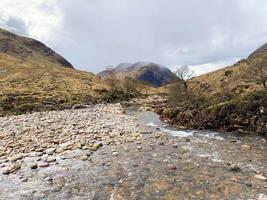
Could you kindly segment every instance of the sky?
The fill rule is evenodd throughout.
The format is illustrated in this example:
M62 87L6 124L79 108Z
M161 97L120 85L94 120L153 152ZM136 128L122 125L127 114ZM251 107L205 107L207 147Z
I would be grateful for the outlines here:
M0 27L4 28L21 35L37 39L41 41L62 55L73 64L75 68L96 73L111 65L116 66L122 62L135 62L142 61L159 63L171 69L180 66L187 65L194 69L198 75L235 63L242 58L246 58L251 52L267 42L267 0L261 0L74 0L0 0Z

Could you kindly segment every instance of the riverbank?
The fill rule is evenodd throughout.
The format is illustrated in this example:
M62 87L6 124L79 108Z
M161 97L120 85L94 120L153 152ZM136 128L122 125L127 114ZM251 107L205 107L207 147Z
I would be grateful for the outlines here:
M230 134L226 136L212 132L195 132L189 131L185 134L178 130L172 129L158 119L156 114L149 112L139 112L135 110L127 110L119 104L97 104L83 109L45 112L0 118L0 199L114 199L118 200L131 199L245 199L264 199L267 195L267 175L266 140L260 137L239 137Z

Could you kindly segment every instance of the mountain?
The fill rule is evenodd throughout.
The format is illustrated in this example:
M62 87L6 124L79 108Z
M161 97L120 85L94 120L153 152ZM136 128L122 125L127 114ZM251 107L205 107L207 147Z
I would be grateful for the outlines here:
M45 45L38 41L28 38L21 37L0 28L0 115L15 114L21 114L26 112L59 109L70 108L74 104L98 102L99 101L111 101L117 98L124 98L124 94L122 89L118 88L111 94L111 87L99 77L91 73L77 70L64 58Z
M256 57L265 56L267 55L267 43L265 44L256 50L251 54L249 55L248 59L252 59Z
M60 66L71 68L73 68L73 67L70 62L69 62L64 58L60 55L55 52L44 44L36 40L24 37L22 37L12 33L0 28L0 53L3 53L24 61L38 61L39 63L48 64L56 64Z
M178 78L169 70L169 69L161 65L155 64L156 63L142 62L139 62L135 63L122 63L116 67L115 68L109 67L106 70L99 73L98 76L104 77L109 78L107 77L112 77L118 79L123 79L127 77L130 78L138 80L143 81L155 87L159 87L168 83Z

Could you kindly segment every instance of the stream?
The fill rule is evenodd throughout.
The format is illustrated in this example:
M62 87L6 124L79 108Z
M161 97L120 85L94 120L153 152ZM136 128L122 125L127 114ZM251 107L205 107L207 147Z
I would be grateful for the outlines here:
M139 112L136 107L129 107L124 115L118 105L99 105L91 108L74 111L68 110L59 112L37 113L31 115L8 118L2 118L2 131L22 131L16 134L21 139L11 138L14 146L18 144L22 147L33 140L22 140L34 136L33 132L38 131L38 137L47 139L45 131L41 136L39 126L44 126L46 132L51 127L50 138L54 141L59 135L54 132L60 128L65 129L69 127L70 131L76 134L69 135L66 131L67 140L73 147L51 155L45 155L38 156L34 151L27 154L16 162L21 164L21 168L17 172L6 175L0 174L0 199L69 199L104 200L189 200L193 199L214 200L267 200L267 144L264 138L254 135L238 135L234 133L220 133L211 131L181 130L175 128L160 120L158 115L152 112ZM89 146L91 141L100 140L104 143L100 148L93 150L76 145L89 139ZM44 162L48 157L51 161L48 167L39 167L35 169L29 168L32 162ZM5 159L0 161L0 171L13 163ZM3 135L3 142L10 140L7 136ZM18 121L18 126L14 125L14 120ZM42 144L41 149L47 149ZM70 126L70 122L76 125ZM55 148L59 148L55 143Z

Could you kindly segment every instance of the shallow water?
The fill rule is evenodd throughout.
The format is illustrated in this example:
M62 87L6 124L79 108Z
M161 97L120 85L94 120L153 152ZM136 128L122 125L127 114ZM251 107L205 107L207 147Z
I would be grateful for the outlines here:
M85 161L81 161L79 157L85 154L87 150L66 151L58 155L57 163L51 163L49 168L32 170L28 167L24 167L15 174L8 176L0 175L0 199L89 199L96 200L100 199L121 200L144 199L142 200L181 199L259 199L264 200L267 196L267 182L255 179L254 175L261 174L267 177L267 169L266 144L259 136L240 136L233 133L220 133L209 131L179 130L161 121L158 115L152 112L138 112L132 108L125 114L132 116L130 121L121 121L121 124L111 126L112 130L124 125L131 127L130 133L141 133L134 141L113 145L105 145L95 152ZM240 166L240 171L236 172L231 170L231 163ZM246 151L241 150L241 144L251 145L251 149ZM26 182L22 182L21 178L27 178ZM52 181L47 180L46 177L51 177ZM22 162L27 163L27 159ZM37 159L30 157L29 159Z

